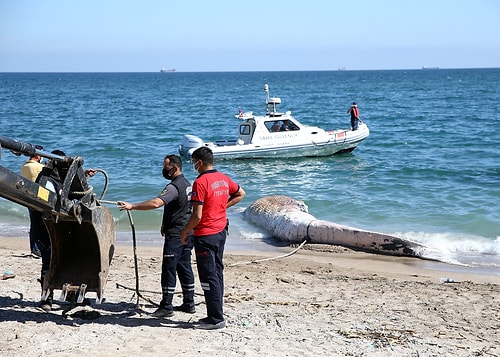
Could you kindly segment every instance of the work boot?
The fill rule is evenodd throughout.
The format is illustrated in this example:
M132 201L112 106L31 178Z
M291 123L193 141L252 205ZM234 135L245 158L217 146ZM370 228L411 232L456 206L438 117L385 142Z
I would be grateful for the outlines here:
M183 304L179 306L175 306L174 309L175 311L179 311L191 314L194 314L196 311L196 309L194 305L192 306L188 304Z
M221 321L217 323L215 323L202 322L198 325L195 325L194 327L195 329L208 330L215 330L222 329L226 327L226 321L224 320Z
M33 249L31 249L31 256L34 258L41 258L41 252L37 245L34 245Z
M50 312L52 309L53 294L52 292L46 300L41 300L40 303L39 307L46 312Z
M166 317L170 317L174 315L174 311L161 306L152 314L154 317L161 318Z

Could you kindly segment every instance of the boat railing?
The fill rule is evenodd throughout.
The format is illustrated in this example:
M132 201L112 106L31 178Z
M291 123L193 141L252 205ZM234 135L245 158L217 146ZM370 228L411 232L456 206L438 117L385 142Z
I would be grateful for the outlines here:
M226 146L235 145L237 144L237 140L218 140L214 142L216 146Z

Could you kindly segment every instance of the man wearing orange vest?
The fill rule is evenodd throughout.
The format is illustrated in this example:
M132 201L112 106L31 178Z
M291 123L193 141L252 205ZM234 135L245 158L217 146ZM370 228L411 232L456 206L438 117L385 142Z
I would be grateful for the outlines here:
M352 105L351 108L346 112L351 114L351 126L353 131L357 130L358 128L359 123L360 119L359 114L359 110L355 101Z

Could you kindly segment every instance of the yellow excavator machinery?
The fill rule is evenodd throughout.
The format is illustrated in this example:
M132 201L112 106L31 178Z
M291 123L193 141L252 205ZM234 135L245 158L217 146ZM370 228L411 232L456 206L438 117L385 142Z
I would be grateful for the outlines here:
M6 199L41 213L50 238L51 246L51 254L50 269L43 279L42 299L46 298L56 289L62 290L61 299L65 300L68 293L72 293L77 302L83 302L86 292L95 292L97 296L96 303L101 302L115 247L115 227L113 217L110 210L100 204L107 186L107 175L102 171L106 178L106 183L101 196L98 200L93 189L88 183L83 166L84 161L82 157L61 156L38 149L39 146L0 136L0 158L3 148L17 155L38 155L49 159L49 164L55 164L59 168L60 186L56 193L44 186L45 177L39 177L36 183L0 165L0 196Z

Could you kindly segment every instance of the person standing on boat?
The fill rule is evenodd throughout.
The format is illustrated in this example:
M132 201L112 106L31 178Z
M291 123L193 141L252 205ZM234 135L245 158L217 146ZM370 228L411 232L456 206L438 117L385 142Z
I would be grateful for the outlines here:
M245 195L245 191L241 187L225 174L219 172L213 168L213 152L207 147L201 147L192 152L192 160L195 170L199 175L194 182L191 198L193 211L188 223L181 235L182 244L188 244L188 236L190 231L194 229L193 237L199 278L204 294L207 313L207 317L200 320L194 328L212 330L224 328L226 324L223 313L224 282L223 277L223 254L228 230L227 209L241 201Z
M353 102L351 108L346 112L351 114L351 126L353 131L357 130L358 128L359 123L360 119L359 114L359 110L356 102Z
M174 310L192 314L195 313L194 293L195 287L194 276L191 265L191 257L192 245L190 236L186 236L185 244L181 243L180 236L191 215L191 209L189 199L192 186L182 173L182 161L178 155L167 155L164 159L162 173L165 179L170 180L158 197L140 203L134 204L122 201L117 202L119 210L152 210L164 206L162 225L160 231L165 238L163 249L162 271L161 276L162 298L159 308L152 315L159 318L173 316ZM181 284L183 299L182 305L174 307L172 303L173 297L175 291L177 275Z

